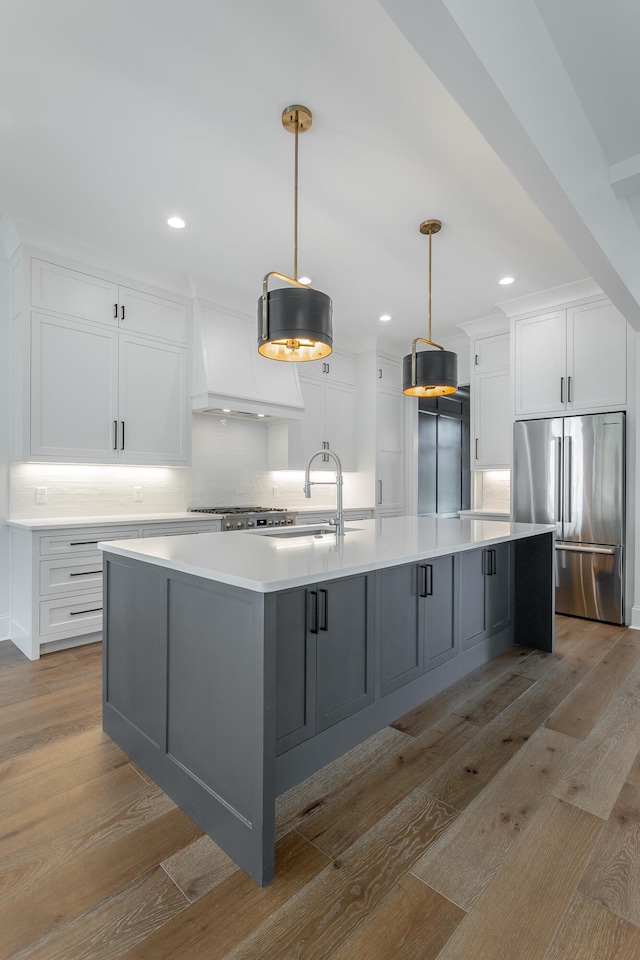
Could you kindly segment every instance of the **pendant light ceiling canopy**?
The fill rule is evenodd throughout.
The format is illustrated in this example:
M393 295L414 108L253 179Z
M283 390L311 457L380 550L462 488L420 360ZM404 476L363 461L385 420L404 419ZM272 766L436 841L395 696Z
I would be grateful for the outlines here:
M416 338L412 344L412 352L403 358L403 391L406 395L420 397L436 397L453 393L458 389L457 374L457 354L447 351L440 345L432 341L431 320L432 235L440 231L442 225L440 220L430 219L422 222L419 229L422 234L429 236L429 277L428 300L428 339ZM417 351L416 346L419 341L435 349Z
M294 167L294 257L292 278L274 270L266 274L263 280L263 291L258 303L258 352L269 359L298 362L320 359L332 353L332 301L326 294L311 289L298 280L298 136L309 130L312 123L312 112L303 105L291 105L282 112L282 123L286 131L293 133L295 138ZM291 286L268 291L269 277L275 277Z

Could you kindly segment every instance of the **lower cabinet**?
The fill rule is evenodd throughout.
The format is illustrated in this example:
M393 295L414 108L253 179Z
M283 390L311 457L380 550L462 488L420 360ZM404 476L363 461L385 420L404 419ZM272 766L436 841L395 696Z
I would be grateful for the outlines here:
M374 700L373 601L369 576L361 575L321 583L280 593L275 599L276 637L276 752L280 754L355 713Z
M388 568L378 572L376 620L379 625L381 696L388 694L457 654L456 578L456 561L454 556L445 556L420 563Z
M490 547L465 552L460 555L460 589L463 600L461 604L461 645L463 650L468 648L495 634L507 626L511 619L512 601L512 556L509 542L503 542Z

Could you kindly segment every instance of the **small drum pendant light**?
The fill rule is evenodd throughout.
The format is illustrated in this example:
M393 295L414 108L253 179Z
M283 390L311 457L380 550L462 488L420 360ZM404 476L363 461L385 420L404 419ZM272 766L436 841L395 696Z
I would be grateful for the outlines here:
M269 359L299 362L320 359L332 353L332 301L326 294L313 290L298 280L298 135L307 131L312 125L312 116L309 108L299 105L292 105L283 110L282 121L284 128L295 135L294 232L294 251L293 278L275 271L268 272L263 279L263 292L258 302L258 352ZM288 283L289 287L268 291L268 281L271 276Z
M440 220L430 219L420 224L420 232L429 236L429 278L428 301L428 339L416 338L412 344L412 352L403 358L403 391L406 395L420 397L435 397L453 393L458 389L457 374L457 354L445 350L431 340L431 284L432 262L432 235L440 231L442 225ZM416 345L419 341L436 349L417 352Z

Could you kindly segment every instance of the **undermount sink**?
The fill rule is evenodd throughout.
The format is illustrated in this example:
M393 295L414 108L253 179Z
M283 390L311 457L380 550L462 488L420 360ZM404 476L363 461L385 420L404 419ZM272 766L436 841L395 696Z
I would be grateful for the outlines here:
M322 539L321 538L335 537L335 528L327 524L322 526L307 525L287 527L289 528L253 529L249 532L263 536L290 539L302 537ZM362 528L355 528L345 527L345 534L349 532L355 532Z

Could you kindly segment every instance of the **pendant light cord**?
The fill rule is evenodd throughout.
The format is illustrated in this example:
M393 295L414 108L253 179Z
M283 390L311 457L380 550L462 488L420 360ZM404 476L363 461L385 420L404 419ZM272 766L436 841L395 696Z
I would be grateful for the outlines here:
M432 230L429 233L429 259L428 263L429 267L428 290L428 339L430 343L432 340Z
M299 113L297 109L295 112L295 131L294 136L295 140L294 155L294 250L293 273L293 279L298 280L298 143L299 121Z

